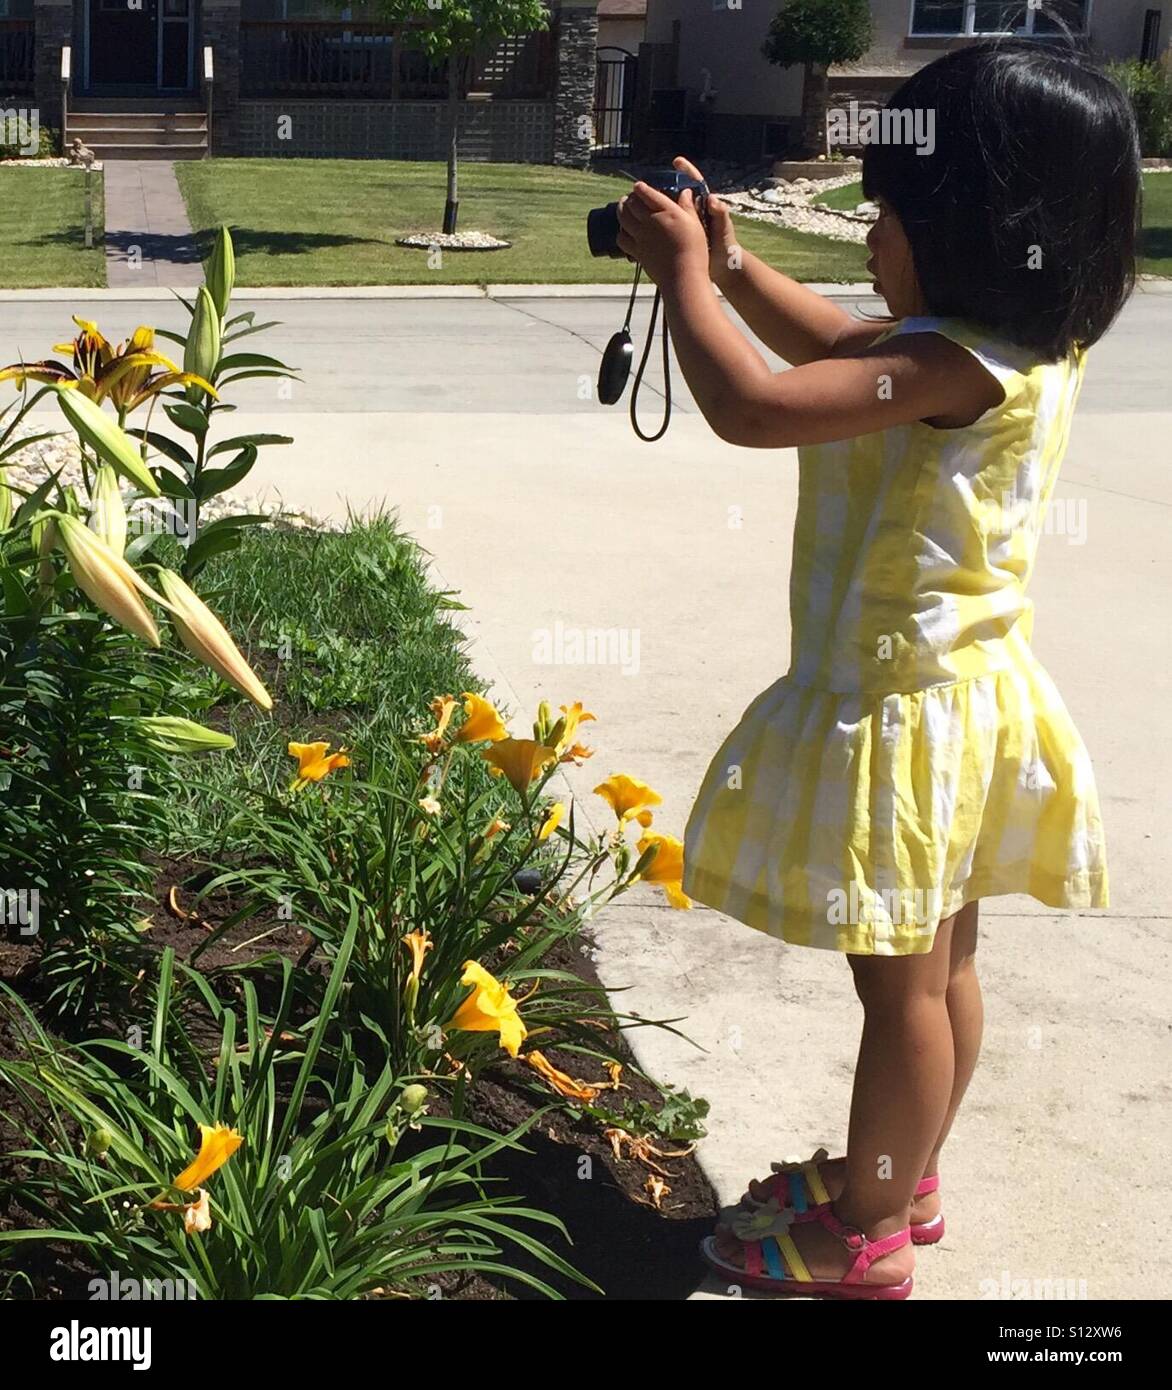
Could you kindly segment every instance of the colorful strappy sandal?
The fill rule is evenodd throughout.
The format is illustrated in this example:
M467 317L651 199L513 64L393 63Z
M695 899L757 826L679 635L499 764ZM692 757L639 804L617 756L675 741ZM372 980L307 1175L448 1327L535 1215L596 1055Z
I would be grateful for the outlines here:
M742 1285L781 1296L792 1296L879 1301L900 1301L909 1298L914 1284L911 1276L896 1284L868 1283L864 1276L875 1261L909 1244L911 1238L909 1227L874 1242L862 1232L838 1220L829 1204L817 1206L800 1215L791 1208L780 1208L772 1201L754 1210L737 1214L741 1219L734 1218L734 1233L742 1241L744 1267L728 1263L717 1250L714 1235L701 1241L701 1253L712 1268L734 1285ZM814 1279L788 1231L791 1225L812 1219L836 1236L856 1257L848 1272L838 1280Z
M764 1184L767 1195L764 1199L754 1198L748 1190L742 1197L740 1207L747 1209L757 1209L774 1201L781 1208L791 1208L800 1215L830 1203L831 1199L821 1176L818 1165L829 1157L828 1151L820 1147L809 1160L771 1163L771 1175ZM910 1223L911 1243L920 1246L938 1243L945 1233L944 1216L940 1213L928 1223ZM938 1191L940 1184L939 1175L933 1175L920 1180L915 1190L916 1198Z

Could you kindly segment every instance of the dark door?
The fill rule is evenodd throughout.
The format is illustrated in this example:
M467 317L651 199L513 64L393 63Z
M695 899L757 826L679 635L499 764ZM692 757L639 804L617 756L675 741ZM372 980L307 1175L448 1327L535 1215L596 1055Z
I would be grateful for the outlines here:
M89 63L88 78L90 87L156 90L158 81L159 43L159 0L89 0Z
M1159 43L1162 13L1158 10L1148 9L1145 14L1143 35L1141 49L1141 60L1145 62L1155 62L1159 56L1160 47Z

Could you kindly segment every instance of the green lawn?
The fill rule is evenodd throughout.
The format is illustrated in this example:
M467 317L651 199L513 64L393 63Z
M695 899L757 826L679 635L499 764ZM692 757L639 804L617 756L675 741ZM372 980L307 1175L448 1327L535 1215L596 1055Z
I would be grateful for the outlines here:
M101 174L93 174L94 249L84 249L84 176L81 170L65 168L0 167L0 288L56 286L101 286L105 284L104 227Z
M460 172L460 228L486 231L514 243L503 252L445 252L440 267L429 269L427 253L394 246L396 235L440 229L444 200L444 166L438 162L226 159L178 164L177 172L193 226L202 233L224 222L232 227L237 253L239 283L248 286L296 285L628 282L632 270L626 261L593 260L585 243L587 210L618 198L629 185L620 178L537 165L464 163ZM863 248L740 220L737 228L744 245L800 279L845 282L863 279Z
M1172 175L1148 173L1144 177L1145 199L1141 270L1146 274L1172 278ZM815 200L837 209L853 210L863 199L862 184L857 182L831 191Z

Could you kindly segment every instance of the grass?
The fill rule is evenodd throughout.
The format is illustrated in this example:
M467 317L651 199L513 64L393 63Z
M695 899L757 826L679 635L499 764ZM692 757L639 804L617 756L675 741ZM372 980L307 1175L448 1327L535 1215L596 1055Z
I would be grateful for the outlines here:
M84 248L84 176L81 170L65 168L0 167L0 288L104 286L105 282L103 187L101 175L93 175L94 248Z
M1141 245L1141 272L1148 275L1172 277L1172 175L1147 173L1144 177L1144 227ZM861 181L831 191L815 199L837 209L853 210L863 198Z
M380 284L585 283L630 281L629 262L592 259L584 241L587 210L619 198L629 183L617 177L538 165L465 163L460 170L460 228L485 231L514 243L506 251L445 253L439 266L429 269L428 253L394 246L396 235L440 229L444 200L445 166L432 162L260 159L183 162L176 169L193 228L205 234L224 222L233 228L239 283L246 286ZM803 280L850 282L863 278L864 253L860 247L741 220L737 229L746 248L786 268L787 273Z

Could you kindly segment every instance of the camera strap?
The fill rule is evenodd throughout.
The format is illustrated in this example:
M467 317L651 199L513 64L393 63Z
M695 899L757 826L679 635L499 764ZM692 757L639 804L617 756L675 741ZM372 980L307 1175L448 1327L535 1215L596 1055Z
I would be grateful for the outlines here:
M631 395L629 415L634 433L645 442L655 442L665 434L669 426L671 410L671 393L667 315L665 310L662 327L662 354L665 404L662 422L657 432L653 434L647 434L641 429L637 417L637 397L654 338L661 300L661 291L656 287L645 346L636 373ZM629 336L629 327L642 268L637 263L623 331Z

